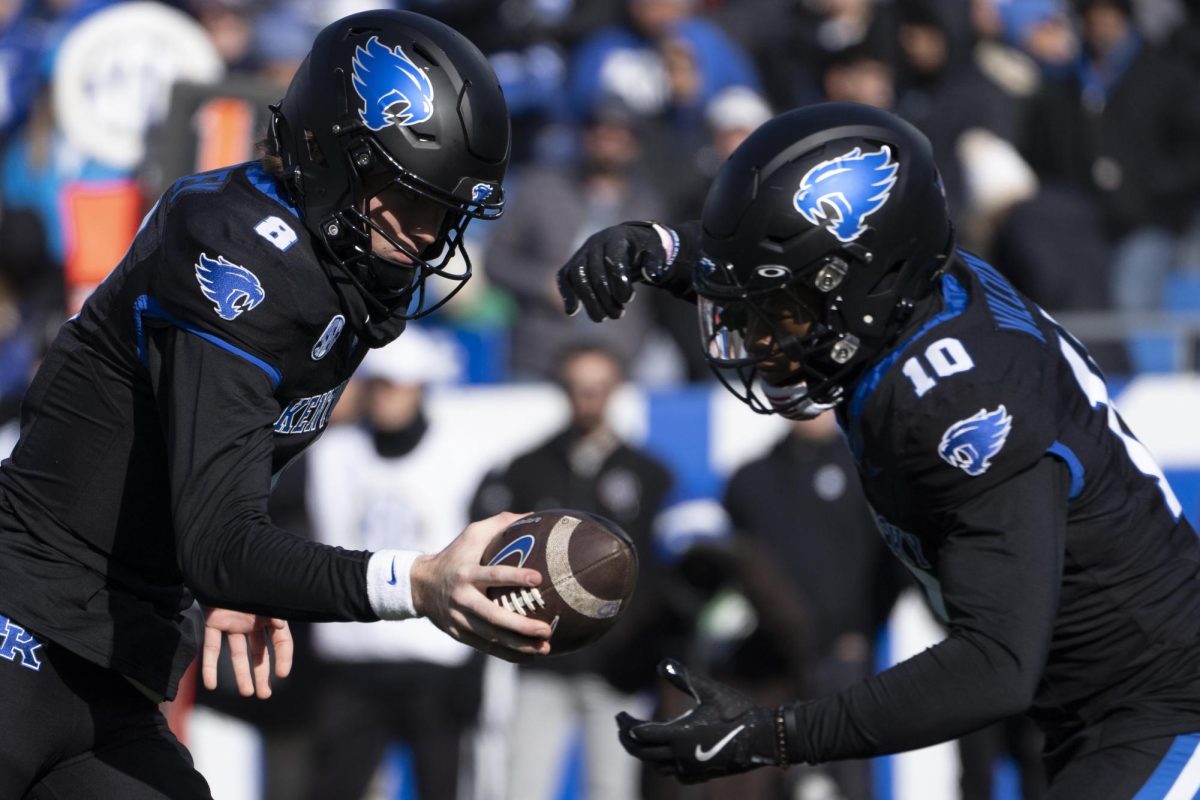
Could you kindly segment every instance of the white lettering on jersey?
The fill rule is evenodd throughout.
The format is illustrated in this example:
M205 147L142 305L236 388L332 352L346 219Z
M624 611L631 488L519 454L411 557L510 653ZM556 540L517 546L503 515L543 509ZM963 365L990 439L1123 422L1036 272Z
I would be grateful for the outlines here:
M975 364L960 341L954 338L943 338L933 343L926 348L924 356L933 372L938 376L943 378L972 369ZM920 356L913 356L904 362L901 369L913 384L917 396L921 397L936 385L936 379L932 377L919 360Z
M1174 518L1179 519L1182 514L1182 505L1171 488L1165 476L1146 447L1134 437L1126 432L1124 424L1110 398L1103 378L1092 370L1085 360L1066 338L1060 335L1061 350L1083 392L1094 409L1105 408L1109 430L1122 442L1131 461L1144 474L1155 479Z
M285 251L298 241L298 237L293 228L277 216L268 216L255 226L255 231L281 251Z

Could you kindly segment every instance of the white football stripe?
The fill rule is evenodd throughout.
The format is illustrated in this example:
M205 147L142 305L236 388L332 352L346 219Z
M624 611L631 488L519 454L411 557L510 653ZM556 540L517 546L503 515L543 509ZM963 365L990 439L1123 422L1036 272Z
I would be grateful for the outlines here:
M554 526L548 538L546 549L547 568L550 580L558 594L570 608L584 616L597 619L614 617L621 606L621 600L608 600L595 596L584 588L575 577L569 562L569 547L571 536L582 520L569 516L563 516Z

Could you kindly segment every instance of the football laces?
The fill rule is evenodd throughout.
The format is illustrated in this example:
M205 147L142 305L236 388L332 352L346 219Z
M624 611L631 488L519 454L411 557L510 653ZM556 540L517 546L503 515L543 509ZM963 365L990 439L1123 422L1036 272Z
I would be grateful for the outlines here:
M493 599L494 603L501 605L507 610L516 612L524 616L535 609L535 605L545 608L546 603L537 587L530 589L520 589Z

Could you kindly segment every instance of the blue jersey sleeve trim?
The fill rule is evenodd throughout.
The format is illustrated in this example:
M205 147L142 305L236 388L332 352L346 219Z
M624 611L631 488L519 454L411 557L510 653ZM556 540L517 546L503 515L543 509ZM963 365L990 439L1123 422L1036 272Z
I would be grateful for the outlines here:
M258 162L251 162L246 169L246 175L249 181L254 187L290 212L293 216L300 218L299 210L280 194L280 188L277 180L266 172Z
M947 274L942 277L942 293L945 309L929 320L914 334L892 349L890 353L867 372L857 383L850 400L848 409L849 435L849 444L856 457L861 457L861 437L858 430L861 413L867 401L877 388L890 368L899 358L910 344L934 328L962 314L967 306L969 298L966 289L954 276Z
M1158 767L1132 800L1162 800L1171 794L1185 769L1193 759L1197 759L1200 746L1200 733L1193 733L1176 737L1167 753L1160 762Z
M1048 453L1061 459L1069 468L1071 480L1069 499L1074 501L1082 492L1085 485L1085 472L1081 461L1072 450L1061 442L1056 440L1048 449Z
M184 331L197 336L246 361L261 369L271 381L272 389L277 389L283 377L278 370L263 360L228 342L217 336L176 318L164 309L156 299L148 295L142 295L135 301L134 308L138 356L143 365L148 365L144 326L144 319L148 317L162 320Z

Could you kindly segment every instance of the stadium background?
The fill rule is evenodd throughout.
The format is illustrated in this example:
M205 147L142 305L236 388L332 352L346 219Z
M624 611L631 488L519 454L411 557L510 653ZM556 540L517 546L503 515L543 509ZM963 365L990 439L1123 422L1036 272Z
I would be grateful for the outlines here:
M1193 520L1200 509L1200 384L1194 375L1200 318L1200 170L1184 150L1200 139L1200 104L1189 89L1152 114L1128 99L1134 79L1185 87L1200 75L1197 4L1180 0L570 0L427 0L396 4L329 0L180 0L170 3L99 0L0 0L0 417L0 449L11 444L19 401L41 350L64 319L119 259L147 207L179 175L249 159L262 130L265 103L275 101L321 23L370 6L406 7L435 15L463 29L490 55L515 115L512 207L538 200L520 190L538 171L573 175L581 155L580 132L598 123L632 132L639 152L609 169L643 174L664 220L690 216L727 136L745 132L768 110L830 98L885 104L923 126L936 142L964 242L987 255L1096 350L1127 422L1157 457ZM633 381L617 401L616 425L675 469L677 484L661 529L659 557L670 559L697 537L721 535L718 497L730 470L763 452L782 432L781 422L754 417L704 377L687 345L689 319L679 327L652 320L616 344L633 352ZM432 323L457 346L463 369L459 383L438 389L429 403L432 420L459 439L451 469L464 487L559 427L566 413L561 398L512 347L523 320L533 316L527 296L489 271L489 226L476 224L470 234L480 269L469 290ZM264 784L261 743L251 726L198 708L186 733L219 798L259 797ZM950 745L879 761L875 771L879 798L956 798L956 758ZM1082 14L1096 4L1116 8L1140 32L1136 47L1117 48L1108 74L1087 68L1090 38ZM906 594L881 637L886 662L916 652L939 636L918 600ZM637 5L674 7L673 34L651 44L632 32L625 11ZM406 797L403 754L390 760L383 793ZM1082 154L1086 174L1057 169L1045 152ZM996 798L1017 796L1011 769L998 765ZM1075 117L1038 116L1063 98L1077 106ZM931 28L942 33L942 56L920 44ZM573 797L578 775L566 764L563 797ZM566 184L583 195L592 188L581 181Z

